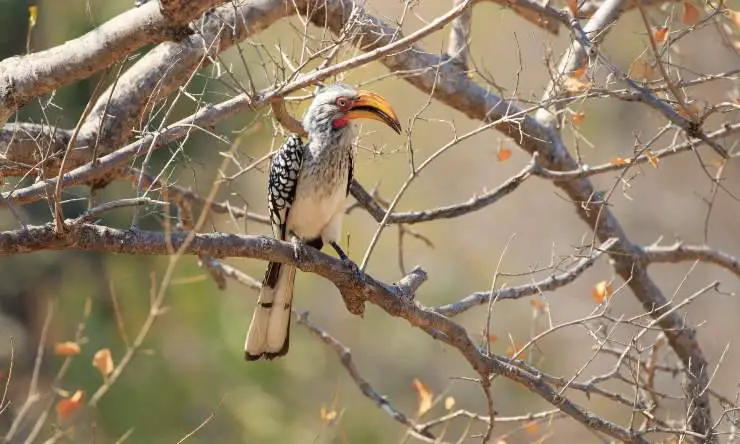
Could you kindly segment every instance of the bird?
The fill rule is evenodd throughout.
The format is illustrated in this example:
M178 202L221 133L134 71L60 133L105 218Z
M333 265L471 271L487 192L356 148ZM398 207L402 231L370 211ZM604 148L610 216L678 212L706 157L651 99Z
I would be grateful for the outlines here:
M280 148L271 158L268 182L268 208L273 233L276 239L293 242L296 254L305 244L320 250L326 243L333 248L341 260L353 263L339 245L346 198L352 181L354 164L353 137L353 121L357 119L369 119L382 122L401 135L401 125L396 113L385 98L373 92L357 89L342 82L320 87L304 115L302 125L307 135L305 143L298 134L290 134ZM245 342L245 360L254 361L263 358L270 360L288 354L290 322L296 266L269 261Z

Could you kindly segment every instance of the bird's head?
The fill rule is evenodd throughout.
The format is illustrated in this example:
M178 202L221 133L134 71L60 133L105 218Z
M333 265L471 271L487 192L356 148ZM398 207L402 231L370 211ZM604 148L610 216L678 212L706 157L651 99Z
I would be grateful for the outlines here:
M320 89L316 94L314 100L308 109L303 120L304 129L310 134L319 134L334 131L341 131L349 126L351 120L364 118L380 121L388 125L395 131L400 134L401 130L401 125L394 111L386 99L379 95L368 91L358 90L346 84L337 83Z

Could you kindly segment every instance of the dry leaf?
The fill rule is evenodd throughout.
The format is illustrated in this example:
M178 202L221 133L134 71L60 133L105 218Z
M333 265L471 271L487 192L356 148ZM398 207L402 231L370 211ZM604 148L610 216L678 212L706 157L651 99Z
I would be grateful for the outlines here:
M578 9L577 0L565 0L566 5L570 11L573 15L573 16L577 16Z
M84 392L78 389L71 397L65 398L60 400L57 405L56 408L59 419L62 420L67 419L77 411L79 410L82 405L82 401L84 397Z
M627 165L631 163L631 159L627 159L619 157L618 157L611 159L609 162L610 164L620 166Z
M694 102L695 103L690 103L686 104L686 108L678 104L677 110L678 114L686 118L694 118L698 117L698 116L701 111L698 105Z
M572 93L576 93L585 91L591 88L592 84L588 82L583 81L578 78L574 77L567 77L563 83L563 87L568 91Z
M700 18L700 12L698 8L689 1L684 1L683 3L682 22L687 25L693 25L699 22Z
M320 410L320 416L322 420L328 423L333 421L337 417L337 413L336 410L332 409L326 409L326 408L322 406Z
M725 11L726 16L736 25L734 26L740 27L740 11L735 11L729 8L725 10Z
M93 366L100 371L104 378L111 374L114 369L114 365L110 351L107 347L98 351L94 356L93 362Z
M444 406L446 410L450 410L454 407L455 403L455 399L453 397L449 396L447 397L446 397L444 402Z
M601 281L595 285L592 291L592 296L595 301L600 304L604 302L608 298L612 295L612 288L611 284L607 281Z
M531 421L524 424L524 428L528 434L534 435L538 433L539 431L539 426L537 422L535 421Z
M665 43L667 41L668 33L668 27L663 26L659 26L654 32L654 39L656 43L661 44Z
M419 402L418 409L418 416L420 417L430 410L432 406L433 394L417 377L413 381L413 387L416 391L418 395Z
M577 126L577 125L581 125L585 119L585 113L581 112L574 112L570 115L570 119L573 124Z
M504 147L499 147L499 148L497 152L497 157L498 161L503 162L507 160L511 157L512 153L513 152L509 149Z
M645 154L651 166L652 166L656 169L658 169L658 165L659 159L653 154L651 150L650 151L649 149L645 151Z
M629 70L628 75L631 79L636 80L645 81L653 79L656 75L656 71L652 64L648 62L643 59L636 59L631 65Z
M538 299L530 299L530 305L536 310L541 313L543 313L545 309L545 303L542 301Z
M30 28L34 28L37 22L38 14L38 8L36 5L32 5L28 7L29 13L29 26Z
M54 354L58 356L70 357L80 354L81 350L80 346L76 342L68 341L67 342L57 343L54 349Z

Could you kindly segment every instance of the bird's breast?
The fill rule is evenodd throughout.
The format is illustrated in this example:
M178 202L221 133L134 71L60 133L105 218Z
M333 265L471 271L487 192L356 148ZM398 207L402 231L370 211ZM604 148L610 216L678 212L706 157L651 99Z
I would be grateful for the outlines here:
M329 223L333 216L344 210L349 175L350 151L345 152L323 158L314 158L304 160L296 191L295 198L291 206L288 221L288 229L305 240L314 239L320 236L321 232Z

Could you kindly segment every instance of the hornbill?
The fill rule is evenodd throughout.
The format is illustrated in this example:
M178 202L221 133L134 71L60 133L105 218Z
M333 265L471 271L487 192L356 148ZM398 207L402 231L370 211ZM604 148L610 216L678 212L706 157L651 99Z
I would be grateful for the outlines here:
M303 118L303 127L307 134L306 143L295 133L289 137L271 159L268 184L268 207L274 236L281 240L291 240L298 250L302 243L320 249L328 242L343 261L350 260L339 245L345 201L353 175L352 120L361 118L377 120L385 123L400 134L402 125L386 99L372 92L358 90L348 85L338 83L319 89ZM245 359L249 361L264 358L271 359L285 355L289 348L289 331L294 282L296 269L293 265L269 262L245 342Z

